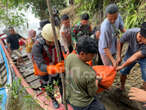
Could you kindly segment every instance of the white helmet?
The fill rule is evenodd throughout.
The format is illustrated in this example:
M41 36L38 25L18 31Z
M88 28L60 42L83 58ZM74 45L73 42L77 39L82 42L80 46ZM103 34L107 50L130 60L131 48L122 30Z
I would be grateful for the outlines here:
M48 41L54 41L54 36L51 24L49 23L50 24L46 24L42 29L42 30L41 34L44 39ZM55 26L56 32L56 34L59 41L59 31Z

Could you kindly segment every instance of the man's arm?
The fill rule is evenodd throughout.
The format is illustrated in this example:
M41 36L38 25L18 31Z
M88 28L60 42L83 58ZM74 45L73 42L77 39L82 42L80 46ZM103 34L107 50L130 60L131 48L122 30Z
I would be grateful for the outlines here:
M122 61L121 56L121 52L123 47L123 43L119 42L121 41L119 39L117 42L117 62L116 60L117 64L117 65Z
M104 51L107 56L111 61L114 67L116 67L117 66L116 61L112 55L109 49L110 48L104 48Z
M140 58L144 57L141 51L139 51L137 52L130 57L125 63L120 66L119 65L116 69L117 71L122 69L130 64Z
M6 39L6 43L8 52L11 54L10 43L9 35Z
M126 33L126 29L124 27L124 23L122 18L120 14L119 17L120 21L119 19L120 23L120 26L119 27L120 31L124 33L125 31Z
M7 42L6 43L8 52L11 54L10 44Z
M47 65L46 65L44 60L43 57L41 50L41 46L38 44L34 44L33 48L32 46L32 51L33 59L36 63L39 69L43 72L47 72Z
M85 80L89 81L88 82L87 85L87 89L89 96L93 97L96 96L96 93L98 89L98 81L96 79L95 72L94 75L91 73L92 77L91 75L90 80L89 78ZM95 77L94 78L94 76L95 76Z

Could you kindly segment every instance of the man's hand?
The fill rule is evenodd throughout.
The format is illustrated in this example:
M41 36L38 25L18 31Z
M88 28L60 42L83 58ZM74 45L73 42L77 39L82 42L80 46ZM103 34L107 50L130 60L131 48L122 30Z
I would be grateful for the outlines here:
M63 73L65 70L64 66L64 62L60 62L55 65L49 65L47 66L47 70L48 74L52 74Z
M132 87L130 90L128 95L130 100L133 100L142 102L146 102L146 91L144 91L144 90Z
M123 67L122 64L120 67L119 65L116 69L116 71L118 71L124 68Z
M116 61L117 65L119 65L120 64L122 60L121 57L118 57Z
M112 64L114 68L117 67L117 63L115 59L114 61L113 59Z
M58 73L63 73L65 70L64 66L64 62L60 62L56 64L56 67L58 71Z

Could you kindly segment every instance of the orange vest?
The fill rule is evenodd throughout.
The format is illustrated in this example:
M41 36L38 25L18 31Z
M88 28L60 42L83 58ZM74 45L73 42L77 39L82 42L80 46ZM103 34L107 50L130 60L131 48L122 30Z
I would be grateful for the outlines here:
M46 72L42 72L38 67L35 61L33 60L34 74L40 76L44 76L49 74ZM54 56L52 56L53 52L50 47L49 49L48 47L48 51L52 57L51 60L54 59L54 62L52 63L57 64L58 60L57 59L57 53L55 48L54 51ZM44 59L46 63L44 64L49 65L50 61L50 59L48 55L47 57L47 53L44 49L42 55L43 53L43 59Z

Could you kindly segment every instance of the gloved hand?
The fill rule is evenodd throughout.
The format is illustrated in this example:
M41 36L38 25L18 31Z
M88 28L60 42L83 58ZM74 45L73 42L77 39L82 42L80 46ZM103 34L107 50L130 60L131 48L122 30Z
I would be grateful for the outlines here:
M64 62L60 62L55 65L49 65L47 66L47 70L48 74L50 74L63 73L65 71L64 66Z

